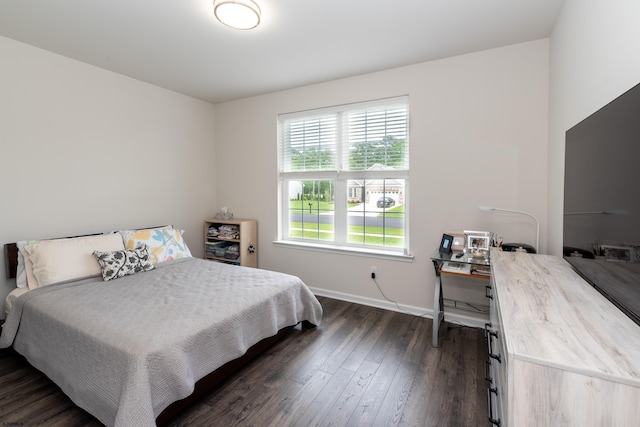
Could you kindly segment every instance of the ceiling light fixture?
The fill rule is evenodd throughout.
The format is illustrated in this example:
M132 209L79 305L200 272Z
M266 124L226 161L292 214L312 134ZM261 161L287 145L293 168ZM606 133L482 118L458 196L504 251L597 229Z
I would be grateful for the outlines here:
M222 23L232 28L244 30L248 30L257 27L260 22L261 11L258 5L253 0L214 0L214 13L217 19Z

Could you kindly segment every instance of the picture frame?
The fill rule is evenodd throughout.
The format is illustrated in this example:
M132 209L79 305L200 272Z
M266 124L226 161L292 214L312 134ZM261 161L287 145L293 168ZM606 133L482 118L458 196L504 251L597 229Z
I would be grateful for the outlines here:
M601 245L601 252L604 257L607 261L620 262L633 262L635 258L632 247L628 246Z
M491 244L491 233L484 231L465 231L466 239L466 249L472 251L489 251Z
M640 243L635 242L621 241L610 240L606 240L600 243L596 242L593 247L595 255L604 256L604 252L603 247L616 247L631 248L631 263L640 263Z
M443 234L442 239L440 245L439 252L443 254L450 254L452 253L452 249L454 237L448 234Z

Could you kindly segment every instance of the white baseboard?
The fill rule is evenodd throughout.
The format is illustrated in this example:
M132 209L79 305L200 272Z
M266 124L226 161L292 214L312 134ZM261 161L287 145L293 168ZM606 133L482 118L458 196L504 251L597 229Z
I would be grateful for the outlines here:
M310 287L311 291L316 295L353 303L384 309L433 319L433 309L418 307L402 304L397 305L390 301L371 298L329 290ZM482 319L475 317L457 313L453 313L445 311L445 321L451 323L477 328L483 328L487 320Z

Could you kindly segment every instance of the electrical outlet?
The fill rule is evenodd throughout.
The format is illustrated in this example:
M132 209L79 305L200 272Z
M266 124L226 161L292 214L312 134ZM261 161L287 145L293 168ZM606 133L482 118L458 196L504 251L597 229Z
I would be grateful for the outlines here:
M371 278L374 279L376 278L377 271L377 267L375 266L371 266Z

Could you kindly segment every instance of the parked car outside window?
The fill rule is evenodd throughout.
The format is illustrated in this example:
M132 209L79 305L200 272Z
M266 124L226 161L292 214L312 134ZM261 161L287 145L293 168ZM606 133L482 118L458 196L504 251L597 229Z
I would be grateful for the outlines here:
M395 200L390 197L383 197L379 198L376 204L377 208L387 208L395 205Z

